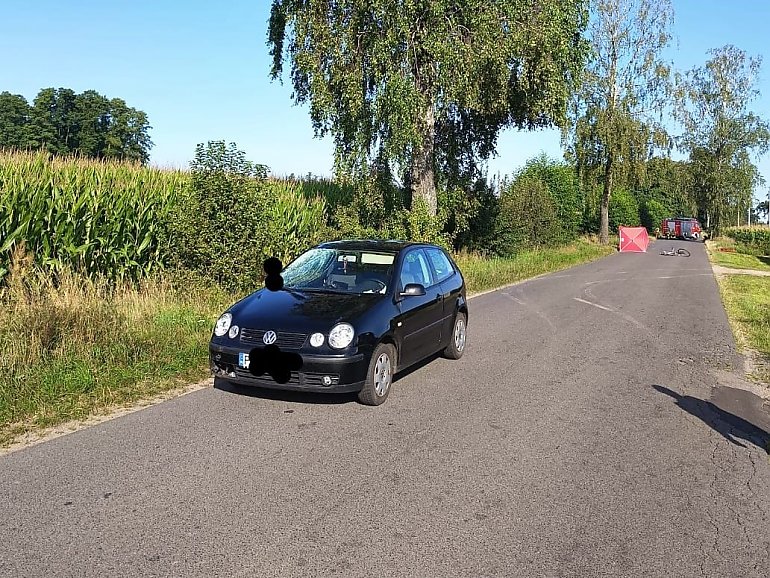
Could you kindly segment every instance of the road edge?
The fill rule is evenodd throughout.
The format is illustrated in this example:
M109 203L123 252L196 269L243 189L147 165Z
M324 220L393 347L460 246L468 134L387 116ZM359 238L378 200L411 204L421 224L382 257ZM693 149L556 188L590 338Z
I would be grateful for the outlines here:
M213 386L213 376L199 382L176 388L137 402L133 404L110 409L82 420L73 420L54 426L21 434L6 446L0 446L0 458L6 455L53 440L102 423L149 408L169 400L184 396ZM578 263L569 267L539 274L494 288L471 294L466 298L469 300L535 280L550 275L555 275L586 263ZM610 254L599 258L605 258L615 253ZM599 259L595 259L589 262L594 262Z

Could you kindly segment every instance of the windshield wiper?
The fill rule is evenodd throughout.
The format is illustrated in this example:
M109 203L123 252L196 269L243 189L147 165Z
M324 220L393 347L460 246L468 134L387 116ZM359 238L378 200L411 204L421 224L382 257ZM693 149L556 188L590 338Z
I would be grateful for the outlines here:
M285 286L279 290L284 291L285 291L296 297L303 299L307 298L301 291L291 287Z
M326 288L310 287L308 288L293 288L293 291L306 292L324 293L337 294L353 294L348 291L337 290L330 288Z

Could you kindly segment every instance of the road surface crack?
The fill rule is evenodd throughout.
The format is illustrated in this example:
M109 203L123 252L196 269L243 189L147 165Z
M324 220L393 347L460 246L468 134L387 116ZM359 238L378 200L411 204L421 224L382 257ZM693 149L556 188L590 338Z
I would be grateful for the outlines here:
M713 467L713 477L710 484L710 494L714 501L714 507L718 509L718 500L716 496L716 485L718 477L718 470L721 467L717 464L716 457L716 453L719 448L719 443L717 442L714 446L711 456L711 460ZM725 557L719 549L720 529L711 512L707 508L706 512L710 523L714 529L715 534L712 548L724 561Z
M761 506L760 497L755 491L751 484L757 474L757 465L754 459L752 450L748 452L750 462L752 465L752 472L749 478L746 482L746 486L753 498L755 506L760 513L764 522L767 518L767 511Z

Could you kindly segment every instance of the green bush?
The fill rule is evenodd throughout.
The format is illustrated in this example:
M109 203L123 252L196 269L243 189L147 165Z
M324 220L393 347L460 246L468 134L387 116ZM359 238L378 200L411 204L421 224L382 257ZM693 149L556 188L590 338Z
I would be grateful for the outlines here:
M395 218L392 209L388 212L383 195L375 188L367 190L364 186L355 191L351 200L348 204L336 206L328 212L328 220L333 236L338 239L351 238L391 238L393 235L390 224Z
M640 204L639 211L642 225L646 227L648 231L652 233L655 229L660 227L662 220L670 216L671 216L670 211L660 202L654 199L646 199Z
M595 184L584 184L582 189L583 193L583 218L580 230L584 233L597 233L600 228L600 219L602 187Z
M609 225L611 230L617 232L619 226L639 226L641 221L638 203L634 195L626 189L618 188L612 194L609 205Z
M573 167L565 163L551 159L544 153L527 162L524 168L517 176L521 177L525 176L534 177L542 181L548 190L554 202L560 226L559 238L554 240L565 243L573 240L578 236L583 218L582 213L582 202L579 184Z
M437 213L439 218L438 222L443 223L443 232L446 239L456 249L460 248L464 239L467 240L474 224L478 227L480 225L478 217L482 207L482 199L487 186L485 181L481 180L474 187L468 190L457 187L447 190L438 190L438 206Z
M724 234L736 241L739 252L742 252L755 255L770 255L770 227L762 226L754 226L752 227L731 227L724 230Z
M227 145L222 141L197 146L195 159L191 164L191 193L175 206L170 224L172 238L175 248L174 262L180 269L188 269L230 290L252 290L263 281L263 260L276 255L286 263L325 236L325 206L322 199L305 197L298 186L266 179L267 168L247 161L244 153L233 144Z
M495 235L490 248L498 255L510 256L525 248L556 244L560 241L562 232L556 204L546 184L540 179L531 175L519 176L511 185L505 185L501 194L499 212L496 220Z
M459 219L453 216L451 212L460 213L456 204L448 213L448 221L444 229L450 236L455 250L463 249L483 253L489 252L495 236L495 227L499 212L499 199L492 188L481 178L469 193L465 202L471 206ZM440 194L439 199L440 211L444 202ZM459 221L463 226L452 226Z
M394 238L437 244L449 249L451 248L450 238L444 231L446 220L446 214L431 215L425 202L421 199L412 201L412 205L409 210L403 209L396 214L396 220L391 224L394 234Z

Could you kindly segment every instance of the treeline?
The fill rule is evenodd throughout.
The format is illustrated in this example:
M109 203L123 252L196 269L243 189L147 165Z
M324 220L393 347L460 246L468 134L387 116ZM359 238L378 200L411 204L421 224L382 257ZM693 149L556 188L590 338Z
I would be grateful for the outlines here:
M437 215L431 215L424 203L416 202L385 173L374 171L366 182L343 184L319 179L281 180L268 177L267 167L249 162L235 144L213 142L198 147L189 171L164 171L128 163L57 156L41 152L0 153L0 281L12 267L12 253L21 246L40 266L54 273L67 269L114 279L139 279L165 268L188 271L232 289L252 287L262 279L261 260L274 255L286 262L317 241L339 238L392 238L431 241L456 250L467 250L490 255L509 256L527 248L567 244L581 234L597 232L597 191L583 188L572 166L540 155L495 189L482 179L471 189L439 190ZM613 205L612 226L637 223L641 212L673 212L678 198L670 196L667 182L640 192L618 193L618 202Z
M87 90L79 94L68 88L43 88L30 104L23 96L5 91L0 94L0 148L22 150L42 150L57 155L77 155L98 159L116 159L147 163L152 145L149 135L150 126L146 113L128 106L121 98L109 98L93 90Z

